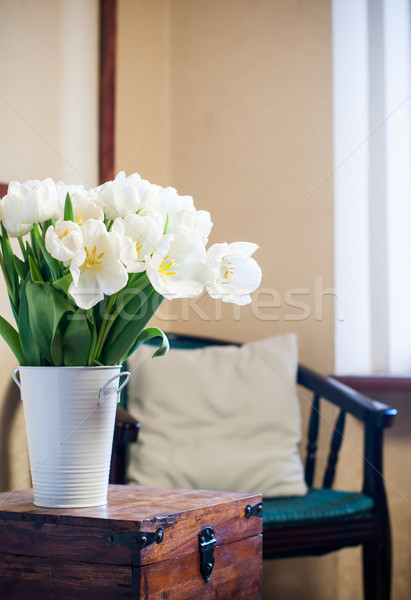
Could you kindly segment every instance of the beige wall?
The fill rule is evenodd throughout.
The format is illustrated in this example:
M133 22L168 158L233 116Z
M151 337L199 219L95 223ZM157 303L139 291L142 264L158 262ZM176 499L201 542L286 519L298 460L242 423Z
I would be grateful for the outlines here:
M322 292L333 286L333 223L332 158L331 23L329 0L318 0L309 2L261 0L196 0L142 0L138 2L119 0L118 72L116 170L136 171L156 183L172 185L182 193L193 195L197 207L210 211L215 225L209 242L245 240L256 242L262 247L255 256L264 271L262 285L250 306L240 308L220 304L206 297L199 300L164 303L159 315L165 329L212 335L243 341L289 331L298 331L302 361L326 373L333 370L333 297ZM296 304L305 302L305 310Z
M116 171L125 170L128 174L138 171L148 180L161 185L167 185L167 158L166 154L167 118L167 97L166 83L168 68L168 21L167 3L163 0L118 0L116 95L115 164Z

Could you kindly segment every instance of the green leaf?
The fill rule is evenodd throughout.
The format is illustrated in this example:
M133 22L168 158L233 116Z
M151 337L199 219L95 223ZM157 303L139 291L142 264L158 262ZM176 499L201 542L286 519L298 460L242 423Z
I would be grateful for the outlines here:
M19 365L23 366L28 364L26 357L21 346L18 332L2 317L0 315L0 334L9 346L18 361Z
M66 200L65 198L64 216L64 220L67 221L71 221L75 222L75 215L73 206L71 198L69 193L67 191Z
M55 259L51 255L46 248L44 241L39 231L37 223L34 228L34 234L38 247L40 250L46 263L49 268L51 277L53 281L57 280L60 276L60 263Z
M59 328L63 318L68 318L68 313L74 313L75 309L69 303L62 294L57 291L50 285L43 282L32 281L28 281L26 285L26 292L29 308L29 312L30 324L33 336L41 352L51 364L57 366L61 365L63 361L62 332Z
M43 366L45 363L43 355L42 355L31 330L30 321L29 309L26 291L27 282L30 281L30 273L28 273L26 280L22 283L20 291L20 301L18 321L18 325L20 341L23 351L27 359L28 366Z
M130 320L138 320L142 317L145 318L149 309L149 302L153 288L146 274L145 273L137 279L130 281L127 286L118 295L115 307L115 313L118 315L111 326L110 335L111 343L119 336ZM149 317L141 328L142 329L154 313L150 312Z
M99 356L95 357L106 365L115 364L120 364L130 353L135 348L139 336L163 300L162 296L153 290L149 294L137 295L127 306L129 318L125 319L120 312L108 334L102 351L101 358ZM130 306L136 306L137 310L133 313L130 310Z
M58 291L62 291L65 295L66 293L67 296L69 287L72 281L72 276L70 272L65 275L57 280L52 282L52 284L55 288Z
M3 271L7 272L7 281L9 283L8 292L12 304L17 310L18 306L18 276L14 266L14 255L7 232L1 223L1 249L4 261L4 266Z
M128 359L139 346L143 343L151 339L156 338L160 338L161 342L160 347L153 353L152 357L159 357L164 355L168 352L169 348L169 341L165 333L158 328L154 327L150 327L143 330L138 337L135 343L128 353L124 358L124 360Z
M69 322L62 338L63 350L63 362L64 366L86 366L89 360L90 348L92 340L92 334L90 330L90 324L84 311L80 309L69 315Z
M0 253L0 264L3 275L6 285L7 290L10 300L11 301L13 294L12 285L9 278L7 270L5 265L4 258L1 252Z
M18 274L23 281L26 279L27 274L29 271L29 266L18 257L14 255L14 262L15 268Z
M55 224L55 220L52 218L49 219L41 224L42 230L42 235L43 239L45 238L45 234L47 230L51 224L54 228Z
M38 245L36 237L33 228L30 232L31 248L31 252L29 253L36 262L40 265L42 258L41 251Z
M91 310L92 310L94 322L95 322L96 330L99 331L102 324L102 321L104 316L106 312L107 304L107 296L105 296L103 300L102 300L94 306Z
M29 255L29 264L32 282L44 282L37 262L33 257Z
M140 310L142 298L147 298L147 294L153 289L149 280L145 273L139 273L130 275L126 287L119 292L109 297L105 297L104 301L97 304L93 311L96 323L96 328L98 333L95 350L92 357L101 360L102 350L113 325L116 325L110 335L112 340L116 338L127 323L131 318L135 318L136 311ZM132 307L129 311L128 303L134 299L137 304L137 308ZM138 332L138 334L147 322L146 320ZM100 311L104 307L104 312ZM127 311L124 309L127 305Z

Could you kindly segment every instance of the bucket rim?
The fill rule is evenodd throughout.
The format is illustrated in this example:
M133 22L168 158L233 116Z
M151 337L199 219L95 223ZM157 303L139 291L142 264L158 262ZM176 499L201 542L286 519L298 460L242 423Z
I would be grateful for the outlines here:
M92 366L90 365L86 366L66 366L62 365L58 366L47 365L39 366L26 365L18 367L18 370L27 369L40 369L55 370L59 369L70 370L68 369L75 370L105 370L117 368L120 368L124 365L122 364L118 365L98 365Z

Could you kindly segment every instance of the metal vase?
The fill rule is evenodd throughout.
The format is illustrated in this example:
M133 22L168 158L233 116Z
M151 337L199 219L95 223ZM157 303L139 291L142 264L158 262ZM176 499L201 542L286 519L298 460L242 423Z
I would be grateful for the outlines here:
M128 372L120 372L121 366L96 367L18 367L13 373L13 378L20 388L23 403L35 505L43 507L64 508L77 508L104 505L107 501L108 484L116 408L120 390L127 384L130 376ZM119 378L124 375L125 379L118 388Z

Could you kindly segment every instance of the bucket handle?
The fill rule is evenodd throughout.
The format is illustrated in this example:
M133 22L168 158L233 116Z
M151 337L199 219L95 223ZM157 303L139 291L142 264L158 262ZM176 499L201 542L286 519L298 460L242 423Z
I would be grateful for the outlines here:
M15 368L12 374L12 378L19 388L21 391L21 387L20 374L19 367L18 367L16 368Z
M123 371L117 374L116 374L104 383L99 392L98 401L98 405L102 404L104 400L104 393L108 385L117 378L126 377L126 378L120 386L117 391L118 395L129 381L131 376L130 372L126 371ZM21 391L21 386L19 366L13 370L12 378Z
M126 371L119 372L121 373L116 374L106 381L99 391L98 401L98 405L102 404L104 400L104 393L108 385L117 378L123 377L124 376L126 378L117 390L118 395L119 394L129 381L131 376L130 372Z

